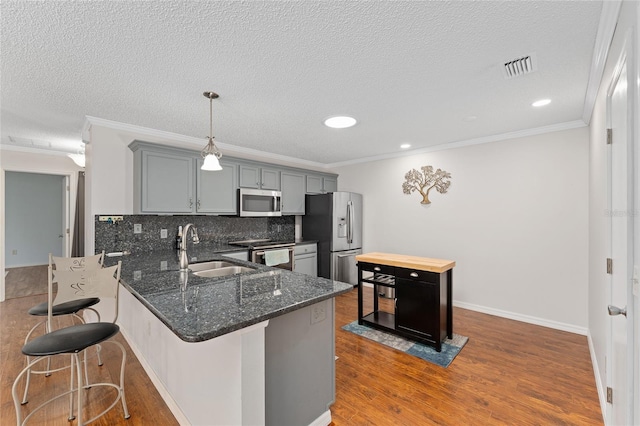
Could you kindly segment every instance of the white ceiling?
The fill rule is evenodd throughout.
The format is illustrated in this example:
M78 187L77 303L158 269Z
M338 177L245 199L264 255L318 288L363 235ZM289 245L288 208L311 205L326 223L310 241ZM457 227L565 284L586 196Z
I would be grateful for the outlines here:
M315 163L329 165L398 153L400 143L410 143L414 149L581 121L602 6L602 1L405 1L306 1L288 2L218 1L163 1L41 2L1 1L1 136L3 145L37 144L47 149L73 151L81 148L81 130L87 116L194 137L194 149L204 147L209 130L209 102L201 92L212 90L221 95L214 103L214 136L221 147L251 149ZM537 72L505 80L503 62L535 53ZM342 130L329 129L321 124L325 117L345 113L359 120L355 127ZM530 103L541 98L553 99L548 107L532 108Z

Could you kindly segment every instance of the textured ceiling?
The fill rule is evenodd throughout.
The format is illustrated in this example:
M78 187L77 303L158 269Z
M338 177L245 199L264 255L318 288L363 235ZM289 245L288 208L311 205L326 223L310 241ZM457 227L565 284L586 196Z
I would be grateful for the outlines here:
M214 103L214 133L218 142L324 164L331 164L398 152L400 143L412 143L412 149L581 120L602 1L425 2L349 1L255 2L251 1L127 1L77 2L1 0L1 133L3 145L29 140L61 147L79 146L85 115L200 138L204 147L209 129L209 104L202 92L212 90L221 95ZM504 79L501 63L534 52L538 71L518 78ZM322 119L337 114L353 115L359 122L353 129L337 130L323 127ZM545 108L533 109L530 103L544 97L554 101Z

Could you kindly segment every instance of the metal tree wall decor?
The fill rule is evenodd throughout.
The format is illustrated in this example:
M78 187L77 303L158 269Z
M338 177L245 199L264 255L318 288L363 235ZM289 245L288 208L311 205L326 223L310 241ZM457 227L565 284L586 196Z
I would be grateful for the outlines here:
M415 191L419 192L423 198L420 204L430 204L429 193L434 187L439 193L446 193L450 185L451 174L439 168L435 171L431 165L421 167L421 172L415 169L408 171L405 175L405 181L402 186L403 190L403 193L408 195Z

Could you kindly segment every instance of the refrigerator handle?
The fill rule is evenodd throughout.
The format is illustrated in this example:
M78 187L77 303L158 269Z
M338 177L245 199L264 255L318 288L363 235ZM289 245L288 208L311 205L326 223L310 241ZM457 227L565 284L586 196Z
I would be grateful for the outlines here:
M347 203L347 241L350 245L353 241L353 204L350 200Z

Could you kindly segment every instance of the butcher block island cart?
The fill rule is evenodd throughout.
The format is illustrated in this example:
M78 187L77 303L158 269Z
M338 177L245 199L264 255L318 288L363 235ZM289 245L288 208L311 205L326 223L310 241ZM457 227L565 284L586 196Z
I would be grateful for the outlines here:
M358 268L358 323L399 335L431 345L439 352L446 337L453 338L452 311L452 271L456 261L373 252L356 256ZM395 287L395 312L391 313L380 310L378 301L379 287ZM374 285L373 311L365 314L363 306L363 286L367 283Z

